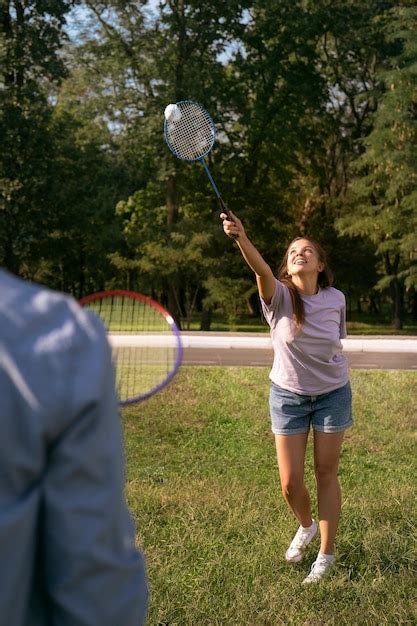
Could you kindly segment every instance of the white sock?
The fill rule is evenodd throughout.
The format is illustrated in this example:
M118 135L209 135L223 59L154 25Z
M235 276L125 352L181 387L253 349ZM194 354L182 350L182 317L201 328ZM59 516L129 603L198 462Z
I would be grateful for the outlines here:
M314 519L313 518L312 523L311 525L307 527L303 527L303 529L308 530L312 528L313 527L315 523Z
M322 557L323 558L327 561L329 562L333 562L335 559L335 557L332 553L331 555L322 553L323 552L319 552L318 556Z

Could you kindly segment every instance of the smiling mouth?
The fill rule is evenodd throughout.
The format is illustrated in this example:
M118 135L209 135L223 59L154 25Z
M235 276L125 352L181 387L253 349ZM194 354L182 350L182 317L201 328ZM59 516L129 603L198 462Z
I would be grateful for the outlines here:
M293 264L304 264L307 262L301 259L298 260L294 262L296 263Z

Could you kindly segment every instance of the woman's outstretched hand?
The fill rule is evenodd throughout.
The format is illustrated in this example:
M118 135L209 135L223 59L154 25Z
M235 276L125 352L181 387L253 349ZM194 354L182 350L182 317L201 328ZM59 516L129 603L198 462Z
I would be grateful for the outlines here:
M231 238L236 239L240 237L245 234L245 231L242 223L229 209L228 214L224 213L220 213L220 217L223 221L223 229L226 235Z

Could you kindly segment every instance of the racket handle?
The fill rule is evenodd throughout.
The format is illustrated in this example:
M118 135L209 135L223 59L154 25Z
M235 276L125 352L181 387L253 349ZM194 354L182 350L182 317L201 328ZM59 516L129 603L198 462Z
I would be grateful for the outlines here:
M220 196L218 196L219 204L222 211L224 213L227 215L229 221L233 221L231 214L223 200Z
M226 205L220 195L218 197L220 207L223 213L227 215L228 220L234 222L233 218L230 211L228 209ZM238 239L239 235L232 235L231 238L236 239Z
M233 222L233 219L230 212L227 208L221 196L216 184L206 163L204 158L202 157L199 159L204 167L204 168L215 193L218 199L220 206L221 210L227 215L228 219ZM231 238L237 239L239 235L235 235Z

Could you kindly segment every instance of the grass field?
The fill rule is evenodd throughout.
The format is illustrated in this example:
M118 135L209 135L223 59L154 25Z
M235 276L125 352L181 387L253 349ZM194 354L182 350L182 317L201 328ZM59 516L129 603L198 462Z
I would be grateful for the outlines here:
M87 305L101 317L110 331L115 332L128 332L132 330L132 326L145 331L166 331L166 322L157 314L154 318L154 311L147 306L132 300L115 297L113 301L99 300ZM408 319L401 330L395 330L390 323L389 316L382 318L374 318L370 315L354 313L354 320L347 322L347 330L349 335L417 335L417 324L412 324ZM218 315L214 315L211 325L211 332L233 331L238 332L269 332L269 328L261 316L238 320L233 326ZM189 323L182 319L183 330L190 331L199 331L201 320L199 315ZM136 307L131 307L134 301Z
M380 322L362 321L347 321L347 328L348 335L388 335L386 336L395 335L413 336L417 335L417 324L405 324L401 330L395 330L389 322L384 323ZM233 327L219 320L214 320L211 326L211 331L216 332L232 331L237 332L250 332L269 333L268 325L260 320L247 320L237 321ZM200 327L200 322L193 322L189 329L184 327L185 330L197 331Z
M347 321L347 328L348 335L398 335L413 336L417 335L417 324L406 323L401 330L395 330L389 322L373 321L369 320L367 321ZM248 332L269 333L269 328L266 323L259 319L251 318L253 319L239 320L232 326L223 320L219 319L214 319L209 329L213 332L225 332L229 331L238 332ZM196 331L200 330L200 320L194 320L189 326L183 321L183 330L188 331Z
M267 413L268 369L184 367L170 386L156 397L123 412L127 457L127 497L137 525L138 541L146 553L151 594L148 625L273 626L292 624L305 626L417 624L415 581L415 497L416 455L414 427L417 374L404 371L352 371L355 426L347 432L340 473L344 497L337 547L338 566L325 584L304 587L300 584L316 554L317 543L304 561L294 566L286 565L283 556L297 526L280 495L274 449ZM307 459L307 483L314 490L310 446Z

